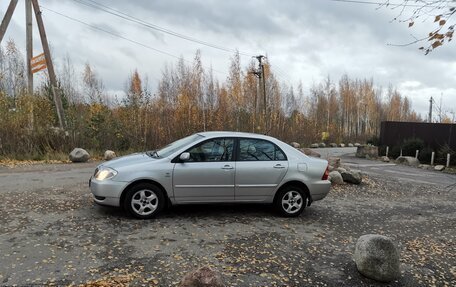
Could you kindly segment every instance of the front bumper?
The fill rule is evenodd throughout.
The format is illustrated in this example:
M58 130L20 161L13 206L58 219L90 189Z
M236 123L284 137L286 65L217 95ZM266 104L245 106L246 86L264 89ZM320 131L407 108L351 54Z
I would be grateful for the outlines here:
M331 184L332 183L328 180L321 180L314 183L310 186L309 186L311 198L312 198L312 201L317 201L322 199L326 197L330 190Z
M120 199L122 192L128 184L128 182L118 182L110 180L106 180L100 181L92 177L89 181L89 186L91 191L94 196L94 201L100 205L115 206L117 207L120 206Z

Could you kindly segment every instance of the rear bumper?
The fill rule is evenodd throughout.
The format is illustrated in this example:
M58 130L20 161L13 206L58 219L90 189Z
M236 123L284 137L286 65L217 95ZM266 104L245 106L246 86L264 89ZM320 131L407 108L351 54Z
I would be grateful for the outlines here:
M326 197L330 190L331 184L332 183L328 180L321 180L312 184L309 189L310 189L310 193L312 201L317 201L322 199Z
M128 184L128 182L119 182L108 180L101 181L91 178L89 181L89 186L92 193L94 197L93 197L95 202L101 205L113 206L120 207L120 199L122 192Z

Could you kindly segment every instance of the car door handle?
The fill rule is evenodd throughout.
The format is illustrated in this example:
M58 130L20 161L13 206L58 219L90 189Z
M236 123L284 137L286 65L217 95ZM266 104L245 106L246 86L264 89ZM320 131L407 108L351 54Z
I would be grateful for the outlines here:
M234 167L230 165L225 165L221 168L223 169L228 170L234 169Z
M277 164L273 167L277 169L282 169L286 167L280 164Z

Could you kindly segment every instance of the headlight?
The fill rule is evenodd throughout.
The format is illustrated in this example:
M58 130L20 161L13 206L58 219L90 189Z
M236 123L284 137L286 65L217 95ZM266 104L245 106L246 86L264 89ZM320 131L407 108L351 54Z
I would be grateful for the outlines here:
M113 169L105 167L103 167L95 173L95 177L96 179L101 181L103 180L112 178L117 175L117 171L116 171Z

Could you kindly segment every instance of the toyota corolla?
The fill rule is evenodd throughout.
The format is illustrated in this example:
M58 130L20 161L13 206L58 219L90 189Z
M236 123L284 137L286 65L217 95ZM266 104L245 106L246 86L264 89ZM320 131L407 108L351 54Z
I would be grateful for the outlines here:
M272 204L284 216L297 216L314 201L321 200L328 194L331 185L328 179L328 164L326 160L309 157L287 144L273 137L257 134L233 132L201 132L178 140L161 149L129 155L105 162L97 167L89 183L95 202L101 205L121 207L137 218L152 218L168 206L182 204L223 203L263 203Z

